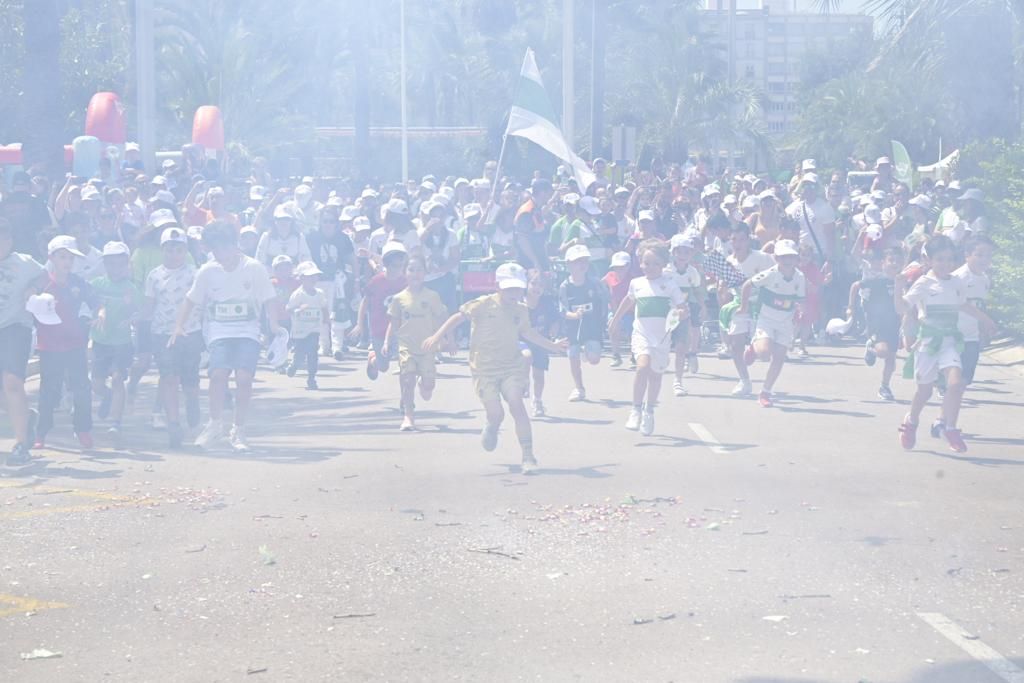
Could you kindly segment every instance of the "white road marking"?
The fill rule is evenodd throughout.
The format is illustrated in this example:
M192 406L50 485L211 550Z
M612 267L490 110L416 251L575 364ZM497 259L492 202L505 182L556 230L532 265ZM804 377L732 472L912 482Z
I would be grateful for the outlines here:
M995 650L974 636L964 637L971 635L956 623L941 613L916 613L920 618L949 640L988 668L1007 683L1024 683L1024 671Z
M699 439L705 443L714 454L725 455L729 453L707 428L698 423L687 423L691 430L697 435Z

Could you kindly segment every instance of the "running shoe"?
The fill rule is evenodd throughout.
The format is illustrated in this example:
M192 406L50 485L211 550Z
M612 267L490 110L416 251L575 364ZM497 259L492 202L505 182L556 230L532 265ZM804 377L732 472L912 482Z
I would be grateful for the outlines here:
M151 423L154 430L163 430L167 428L167 422L163 413L161 412L152 413Z
M945 429L944 433L946 440L949 445L951 450L958 453L962 453L967 451L967 446L964 441L960 429Z
M113 425L108 429L107 433L115 450L121 450L123 446L123 434L119 425Z
M543 417L547 414L543 403L539 400L535 400L533 403L533 417Z
M902 447L906 450L914 448L916 441L916 435L917 425L909 422L909 416L904 418L904 419L898 430L899 432L899 440Z
M732 358L732 353L728 346L724 344L722 344L717 351L717 355L720 360L727 360Z
M673 392L676 397L683 397L687 395L687 392L680 381L676 380L673 385Z
M430 401L432 397L433 393L433 388L425 388L424 384L421 377L419 384L419 390L421 398L425 401Z
M342 351L335 351L333 355L334 360L339 362L343 360L344 359L344 355Z
M695 375L699 373L699 358L697 354L689 354L687 358L687 368L690 374Z
M400 428L399 426L399 431L404 432L410 432L416 430L413 422L409 417L405 417L402 422Z
M6 465L10 467L16 467L28 464L31 460L31 454L26 446L23 444L17 443L6 458Z
M498 441L498 426L487 424L482 431L481 438L481 443L484 450L488 452L492 452L496 449Z
M611 362L610 363L610 367L620 367L623 363L621 355L617 354L614 354Z
M767 408L773 407L773 401L770 392L765 391L761 391L758 398L759 403L762 407Z
M798 360L806 360L810 358L810 354L805 347L800 347L799 352L798 350L797 356Z
M521 473L524 475L528 475L535 474L538 467L538 463L536 459L532 454L530 455L524 454L522 458L521 469Z
M229 439L231 447L237 452L247 452L251 450L244 433L244 428L240 426L236 425L231 430Z
M630 365L631 369L635 369L637 366L636 358L635 355L631 354L630 359Z
M45 447L45 440L43 436L39 436L33 440L33 444L32 448L35 450L44 449Z
M295 377L298 369L294 362L287 366L286 373L288 377Z
M94 445L93 437L90 432L84 432L80 433L76 433L77 441L78 439L80 445L85 449L92 449Z
M752 386L749 380L740 380L731 392L731 395L741 397L750 395L752 392Z
M748 345L745 349L743 355L743 359L744 363L748 366L752 365L756 360L756 353L752 345Z
M577 402L586 401L586 396L585 391L577 388L572 390L568 398L568 402Z
M865 364L869 366L874 366L877 359L877 355L874 349L875 342L873 338L869 338L865 344L864 359Z
M941 418L937 418L930 426L930 435L934 438L942 438L945 431L945 426L944 422Z
M895 399L894 395L889 386L885 385L881 385L878 390L877 395L879 398L888 401L894 401Z
M379 372L376 362L376 354L374 351L370 351L367 356L366 375L371 380L376 380L378 376Z
M635 407L630 410L629 416L625 424L626 429L633 431L636 431L640 429L641 421L641 411Z
M222 421L215 421L211 419L198 436L195 441L195 446L204 449L208 449L220 444L224 439L224 425Z
M644 436L650 436L654 433L655 424L653 411L649 410L645 410L641 413L640 424L640 433Z
M316 379L314 377L310 377L307 379L306 388L308 390L312 390L314 391L319 389Z

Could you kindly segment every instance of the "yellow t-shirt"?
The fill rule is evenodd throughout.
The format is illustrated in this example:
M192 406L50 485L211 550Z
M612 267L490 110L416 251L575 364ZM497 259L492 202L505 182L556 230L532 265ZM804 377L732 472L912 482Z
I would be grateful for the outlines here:
M523 360L519 344L520 334L530 328L529 312L525 304L502 305L498 294L494 293L466 303L459 310L472 322L469 361L470 368L475 376L500 377L522 372Z
M442 325L447 316L447 311L436 291L424 288L416 294L407 288L392 297L387 311L392 320L392 325L399 321L397 328L392 330L400 350L405 350L412 354L422 354L422 343Z

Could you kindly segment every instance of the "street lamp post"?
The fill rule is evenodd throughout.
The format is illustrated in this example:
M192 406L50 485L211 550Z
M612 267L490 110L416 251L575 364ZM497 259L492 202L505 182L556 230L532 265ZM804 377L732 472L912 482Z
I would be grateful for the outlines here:
M137 85L137 133L143 162L148 172L155 172L155 109L154 56L155 48L153 30L154 26L153 11L153 0L135 0L135 62Z

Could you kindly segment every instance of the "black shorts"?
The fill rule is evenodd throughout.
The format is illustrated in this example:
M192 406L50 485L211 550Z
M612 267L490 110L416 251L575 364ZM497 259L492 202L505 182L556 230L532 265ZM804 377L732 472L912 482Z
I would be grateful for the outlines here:
M146 320L144 321L137 321L135 325L135 349L139 355L153 352L153 344L151 330L151 321Z
M134 348L132 344L109 345L94 342L92 348L92 373L94 377L106 378L119 371L123 379L126 377L132 365L134 358Z
M169 349L167 345L169 339L169 335L153 335L154 356L161 377L179 377L182 386L198 386L200 377L200 359L204 344L202 333L198 331L177 339L175 344Z
M896 351L899 347L900 333L900 322L898 318L894 317L882 316L884 317L867 317L866 321L868 335L874 339L876 343L880 342L888 344L890 350Z
M32 328L19 324L13 324L0 329L0 374L10 374L20 379L25 379L27 372L27 366L32 350Z
M961 355L962 375L964 384L972 384L980 356L980 342L965 342L963 351Z
M531 354L531 367L543 371L549 370L550 362L550 355L547 350L531 344L526 344Z
M702 326L703 321L701 319L701 306L698 302L690 301L688 302L689 316L689 323L690 327L699 330Z

